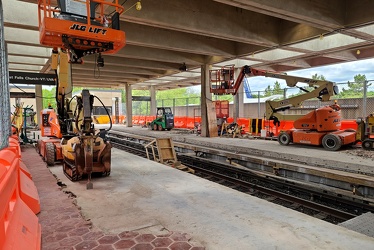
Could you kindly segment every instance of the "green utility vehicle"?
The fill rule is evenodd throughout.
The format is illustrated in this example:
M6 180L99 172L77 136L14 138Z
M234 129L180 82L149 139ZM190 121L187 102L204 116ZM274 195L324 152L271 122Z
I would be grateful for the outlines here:
M150 121L149 127L153 130L157 130L161 131L164 130L168 130L168 131L174 128L174 116L170 107L158 107L157 110L157 118L151 122Z

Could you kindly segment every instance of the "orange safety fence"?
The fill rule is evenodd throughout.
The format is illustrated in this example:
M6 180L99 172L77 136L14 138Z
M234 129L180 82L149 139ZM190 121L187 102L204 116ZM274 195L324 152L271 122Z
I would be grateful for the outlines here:
M293 121L280 121L280 126L275 126L272 120L268 120L255 118L237 118L237 122L239 126L243 126L243 130L247 133L255 134L256 135L261 133L261 130L265 130L269 133L273 133L276 137L283 130L288 130L293 128ZM174 127L179 128L194 129L196 123L201 123L201 117L174 116ZM138 125L143 126L153 121L157 116L143 116L137 115L132 117L132 121L133 125ZM342 120L341 125L341 130L348 129L353 129L357 130L357 125L356 120ZM120 116L119 120L120 124L123 124L127 116ZM228 117L226 120L227 123L234 123L234 118Z
M201 117L186 117L186 126L185 128L189 129L193 129L195 128L195 124L201 123Z
M187 122L188 122L187 118L189 117L185 116L180 117L176 116L174 119L174 127L177 128L186 128L187 126Z
M14 144L13 138L10 138L10 147L0 150L0 236L0 249L41 249L41 227L35 214L40 211L39 198L36 191L36 197L33 196L33 189L35 186L33 182L29 182L30 178L20 169L20 153L19 146ZM26 198L22 196L22 192L26 194L30 194L30 189L32 194ZM32 199L36 198L38 206L36 206L34 201L30 202L30 198Z
M139 125L139 117L141 116L133 116L132 119L132 124L135 125Z
M149 123L156 119L156 116L146 116L146 123Z
M249 120L251 119L243 118L237 118L237 124L240 126L242 126L242 130L245 130L243 131L249 133Z
M126 120L126 116L122 115L120 115L119 118L119 124L124 124L125 120Z
M146 124L146 116L140 116L139 119L139 125L141 126L145 126Z

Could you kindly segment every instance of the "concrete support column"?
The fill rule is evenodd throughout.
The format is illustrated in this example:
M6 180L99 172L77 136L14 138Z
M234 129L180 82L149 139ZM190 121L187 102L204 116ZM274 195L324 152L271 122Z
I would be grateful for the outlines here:
M127 127L132 127L132 86L128 84L126 84L125 93L126 91L126 121Z
M150 99L151 97L150 106L150 115L152 116L156 116L157 103L156 98L156 93L155 86L151 86L150 89Z
M242 117L244 117L244 111L243 113L244 108L244 104L243 102L244 100L243 81L240 85L236 95L234 97L234 110L233 114L234 122L237 122L237 118ZM236 68L238 69L235 69L235 79L237 79L240 73L240 68Z
M209 65L204 63L201 67L201 136L205 137L209 137L209 127L207 113L207 102L211 102L212 100L212 94L210 93L209 78Z
M41 119L40 114L40 113L44 107L43 108L42 89L42 85L35 85L35 90L36 100L35 98L36 104L35 110L36 114L36 123L40 126Z

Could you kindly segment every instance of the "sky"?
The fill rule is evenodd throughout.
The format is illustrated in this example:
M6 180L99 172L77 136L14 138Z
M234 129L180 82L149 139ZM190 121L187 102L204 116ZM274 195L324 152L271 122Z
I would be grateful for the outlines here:
M313 74L323 75L325 79L332 82L341 83L345 83L348 81L354 82L354 76L360 74L365 75L367 80L374 80L374 59L366 59L368 60L363 60L332 65L292 71L287 72L288 75L298 76L302 77L311 78ZM282 88L287 87L285 81L278 79L262 77L251 77L249 80L249 84L252 91L262 91L269 85L272 87L277 80L280 83ZM369 88L374 90L374 86L370 86Z

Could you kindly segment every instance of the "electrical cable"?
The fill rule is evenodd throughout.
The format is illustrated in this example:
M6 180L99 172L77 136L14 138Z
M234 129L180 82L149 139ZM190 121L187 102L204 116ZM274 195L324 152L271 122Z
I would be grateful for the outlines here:
M95 62L94 67L94 77L95 79L99 79L100 78L100 69L97 65L97 56L95 53L95 57L94 62ZM96 67L98 71L98 75L99 74L97 77L96 74Z
M116 10L112 11L112 12L107 15L110 16L117 11L114 11ZM121 6L125 6L123 5L128 1L126 0L121 4Z

